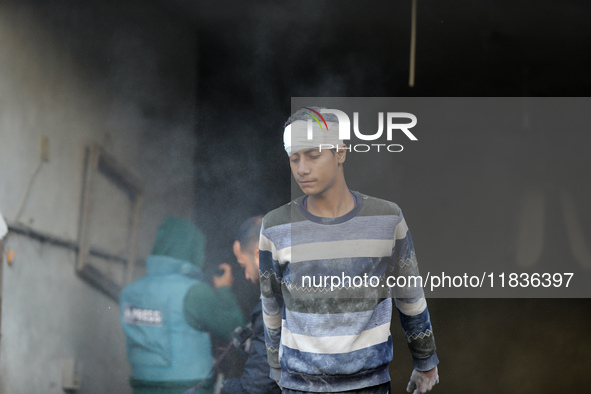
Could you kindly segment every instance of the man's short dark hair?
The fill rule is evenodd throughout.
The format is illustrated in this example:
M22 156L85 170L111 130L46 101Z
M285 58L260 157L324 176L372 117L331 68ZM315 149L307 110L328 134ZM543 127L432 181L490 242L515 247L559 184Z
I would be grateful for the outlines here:
M258 246L259 238L262 222L263 217L259 215L260 216L253 216L245 220L241 225L235 236L235 241L238 241L240 244L240 249L243 251L252 251Z

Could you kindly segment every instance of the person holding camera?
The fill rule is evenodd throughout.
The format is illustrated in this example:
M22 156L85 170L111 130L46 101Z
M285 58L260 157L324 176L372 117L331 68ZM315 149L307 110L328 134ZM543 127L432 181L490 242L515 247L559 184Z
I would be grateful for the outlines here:
M241 333L248 332L250 338L246 342L245 349L248 357L245 363L243 376L227 380L222 384L221 394L238 394L242 393L257 394L270 394L281 393L281 390L274 380L269 377L270 369L267 359L261 301L259 301L252 311L250 319L250 333L248 326ZM233 251L239 264L244 268L245 277L258 286L260 281L259 270L259 237L262 220L262 216L256 216L248 219L242 224L236 235L233 247ZM239 338L240 343L245 341Z

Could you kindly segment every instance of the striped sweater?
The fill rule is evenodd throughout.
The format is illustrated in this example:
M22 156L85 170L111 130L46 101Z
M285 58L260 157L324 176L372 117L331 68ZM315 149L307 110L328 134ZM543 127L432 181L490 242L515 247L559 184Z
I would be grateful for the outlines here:
M306 201L302 197L269 213L264 217L260 240L260 263L261 291L267 350L272 377L283 387L301 391L328 392L352 390L381 384L389 381L388 365L393 356L390 326L394 299L416 369L424 371L432 369L438 362L430 320L422 288L414 286L399 288L385 286L387 277L418 275L418 269L411 237L400 208L394 203L352 192L356 200L355 208L346 215L336 218L323 218L311 215L302 204Z

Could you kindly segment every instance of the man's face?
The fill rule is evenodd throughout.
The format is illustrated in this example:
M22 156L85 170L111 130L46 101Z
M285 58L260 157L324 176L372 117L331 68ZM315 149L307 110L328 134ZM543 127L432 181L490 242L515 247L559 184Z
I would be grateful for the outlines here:
M290 164L293 175L296 181L304 193L308 195L317 195L321 194L332 187L339 174L339 164L344 162L346 151L342 150L337 151L325 150L320 151L319 149L314 148L310 149L304 149L290 155Z
M256 248L251 252L242 249L239 241L235 241L233 247L233 251L238 263L241 265L244 270L245 276L246 278L255 284L259 284L260 281L259 270L258 248Z

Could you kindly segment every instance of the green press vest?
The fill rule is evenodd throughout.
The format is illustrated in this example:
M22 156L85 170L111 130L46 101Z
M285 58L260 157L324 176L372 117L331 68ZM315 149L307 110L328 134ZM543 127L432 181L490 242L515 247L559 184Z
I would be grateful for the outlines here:
M208 333L196 330L187 323L184 314L184 298L189 288L199 282L201 270L188 262L169 257L151 255L146 262L146 276L126 286L120 295L121 320L127 341L127 355L133 371L132 375L135 379L160 382L165 381L200 380L206 378L213 364L211 352L211 341Z

